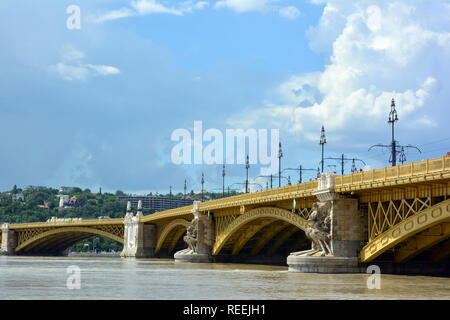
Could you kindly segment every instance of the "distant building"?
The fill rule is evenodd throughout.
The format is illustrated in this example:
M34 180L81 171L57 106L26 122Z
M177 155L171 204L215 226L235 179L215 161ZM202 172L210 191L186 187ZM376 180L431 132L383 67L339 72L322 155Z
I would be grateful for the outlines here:
M76 188L74 187L61 186L59 190L59 192L63 192L70 193Z
M44 186L38 186L29 185L23 189L26 190L33 190L31 191L46 189L48 188Z
M73 196L69 199L68 204L68 205L72 206L76 205L78 201L77 196Z
M67 195L57 195L58 198L59 196L59 207L61 208L65 206L69 201L69 196Z
M25 200L24 198L24 194L22 193L18 193L16 194L12 194L12 201L16 201L19 200L23 201Z
M133 208L137 208L138 201L142 199L143 210L150 209L156 212L172 209L185 206L192 205L194 200L190 199L183 199L167 197L157 196L119 196L116 198L120 201L122 200L126 201L130 201Z
M47 209L48 209L50 208L46 205L37 205L37 207Z

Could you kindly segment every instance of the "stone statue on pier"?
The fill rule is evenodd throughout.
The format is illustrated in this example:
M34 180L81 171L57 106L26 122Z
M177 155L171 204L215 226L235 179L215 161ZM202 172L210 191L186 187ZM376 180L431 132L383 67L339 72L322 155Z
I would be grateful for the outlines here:
M199 211L199 202L195 201L193 205L193 209L191 211L194 217L189 223L187 227L186 234L183 238L184 242L187 244L188 248L179 251L174 254L175 261L182 262L211 262L211 249L215 240L215 229L212 217L209 212L206 214Z
M330 230L331 218L331 203L332 202L328 201L324 203L313 203L313 209L308 219L308 227L305 233L308 238L312 241L312 248L309 250L290 253L295 256L311 256L316 254L320 252L320 256L333 255L330 244L331 238Z
M184 251L185 254L192 254L197 252L197 244L198 220L196 219L192 221L191 221L188 226L186 235L182 239L187 243L188 247L189 248Z

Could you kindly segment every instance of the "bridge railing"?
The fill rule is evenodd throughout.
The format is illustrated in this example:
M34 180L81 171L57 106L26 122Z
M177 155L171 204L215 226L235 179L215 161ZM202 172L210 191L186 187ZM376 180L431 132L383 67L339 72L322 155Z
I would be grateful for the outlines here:
M287 196L289 198L297 196L306 196L317 190L318 185L318 181L314 180L299 184L281 187L262 191L258 191L234 196L205 202L200 204L200 210L210 210L232 205L243 205L247 203L267 202L273 200L280 200Z
M408 164L400 165L393 167L389 167L356 173L340 176L336 176L335 181L335 186L337 187L361 183L367 183L381 181L398 178L411 177L413 176L450 170L450 156L445 156L441 158L429 159L418 162L413 162Z
M220 208L244 205L251 203L257 203L268 202L277 200L281 200L285 198L292 198L297 196L301 197L310 195L313 191L317 190L318 185L318 181L314 180L299 184L281 187L263 191L258 191L250 193L233 196L204 202L199 204L199 211L206 211ZM191 205L178 208L172 209L159 212L146 216L143 219L145 222L172 216L190 213L193 207Z

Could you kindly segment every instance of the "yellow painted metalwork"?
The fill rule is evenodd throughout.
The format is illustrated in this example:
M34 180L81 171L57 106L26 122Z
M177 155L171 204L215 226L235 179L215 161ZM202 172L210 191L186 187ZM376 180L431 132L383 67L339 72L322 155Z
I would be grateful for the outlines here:
M267 255L271 256L279 247L295 233L298 232L299 229L297 227L293 226L289 226L287 229L283 230L283 232L270 247L267 252Z
M266 226L274 221L273 217L267 219L260 219L256 222L252 224L242 232L236 242L234 243L232 251L232 255L237 255L240 251L249 240L258 232Z
M297 215L292 214L290 211L274 207L260 207L249 211L243 215L241 215L232 221L220 234L216 234L216 241L213 248L212 253L213 255L217 255L230 237L237 232L240 228L249 223L259 219L263 219L272 218L276 220L281 220L289 223L293 225L302 230L306 230L307 226L307 220Z
M368 211L369 219L368 223L369 235L369 241L373 240L379 235L411 216L420 212L431 206L431 197L426 198L419 198L411 199L393 200L385 202L380 201L373 203L368 203Z
M399 248L394 250L394 262L404 262L410 259L424 251L445 240L450 237L450 222L448 223L443 223L430 228L413 236L409 238L401 244Z
M361 252L360 257L361 261L371 261L384 252L400 245L395 260L404 261L439 242L446 243L448 208L444 207L450 193L450 157L445 157L335 177L335 192L348 196L358 197L362 212L368 217L368 243ZM311 211L311 204L317 200L314 194L318 186L318 181L310 181L305 183L229 197L200 203L199 210L204 213L209 212L214 214L216 233L216 241L212 252L217 255L228 240L227 249L231 243L233 253L238 253L253 235L261 230L261 236L252 250L252 254L259 252L277 232L286 233L287 237L296 230L306 228L306 221ZM116 219L48 222L17 224L10 224L9 228L18 234L18 246L15 251L34 245L43 245L48 241L71 241L77 238L73 232L64 232L70 228L80 230L89 229L92 234L104 232L106 236L123 240L124 219ZM159 231L156 252L164 245L169 249L174 246L188 220L192 219L192 205L151 214L141 218L141 222L157 224ZM277 220L296 226L296 229L275 227ZM435 221L433 213L436 208L442 209L442 217ZM272 244L272 249L282 244L284 233ZM431 235L440 225L439 235ZM248 223L254 223L254 228L244 227ZM244 233L237 236L238 229ZM262 226L263 222L267 222L267 226ZM293 198L296 204L292 207ZM423 223L419 218L428 221ZM443 256L436 253L435 257Z
M367 188L383 187L401 184L405 184L429 181L438 180L450 177L450 156L443 156L445 157L434 159L428 159L423 161L391 167L385 167L385 168L339 176L335 177L335 191L340 192L359 190Z
M120 236L101 229L96 228L82 227L61 227L41 232L32 236L25 240L25 238L22 238L22 242L19 240L19 245L15 248L15 252L18 252L23 249L32 244L41 240L43 243L47 239L54 235L64 233L68 234L79 233L87 233L95 235L99 235L107 237L122 243L125 241L122 233ZM20 232L19 234L19 239L20 239Z
M264 246L272 239L284 229L288 227L290 224L286 222L282 221L278 221L278 223L274 223L272 224L267 228L265 230L264 234L260 237L258 241L253 247L251 253L252 256L257 255Z
M176 229L180 227L184 228L183 233L182 231L181 236L186 230L189 224L189 222L183 219L177 219L172 221L162 229L162 230L159 236L158 234L157 244L155 249L155 253L158 253L163 245L168 235Z
M403 220L399 223L384 232L371 241L361 250L359 258L361 262L369 262L393 247L418 233L437 225L446 222L450 222L450 200L446 200L428 208Z
M14 230L19 231L23 229L34 228L52 228L57 227L88 226L92 226L115 225L122 225L124 220L123 218L115 218L113 219L96 219L76 221L69 221L47 222L26 223L14 224L9 224L9 228Z

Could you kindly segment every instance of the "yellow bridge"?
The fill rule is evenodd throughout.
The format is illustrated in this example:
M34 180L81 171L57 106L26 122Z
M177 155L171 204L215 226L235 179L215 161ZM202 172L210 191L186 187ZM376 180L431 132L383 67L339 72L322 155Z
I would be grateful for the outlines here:
M7 254L53 254L61 252L80 241L96 235L104 236L124 243L124 256L146 257L170 256L187 247L183 238L190 223L194 218L202 221L204 227L198 229L197 246L203 245L210 257L257 257L286 256L295 251L309 249L311 242L305 234L314 203L328 201L333 203L331 230L331 242L336 248L350 244L350 254L356 256L361 264L377 259L399 262L407 261L419 255L429 261L441 261L450 255L450 201L447 197L450 191L450 156L397 166L340 176L331 176L332 180L326 191L335 196L330 200L318 195L319 180L200 203L196 209L190 206L164 211L145 216L129 214L123 219L67 221L17 224L4 224L2 228L2 253ZM353 210L357 215L348 213Z

